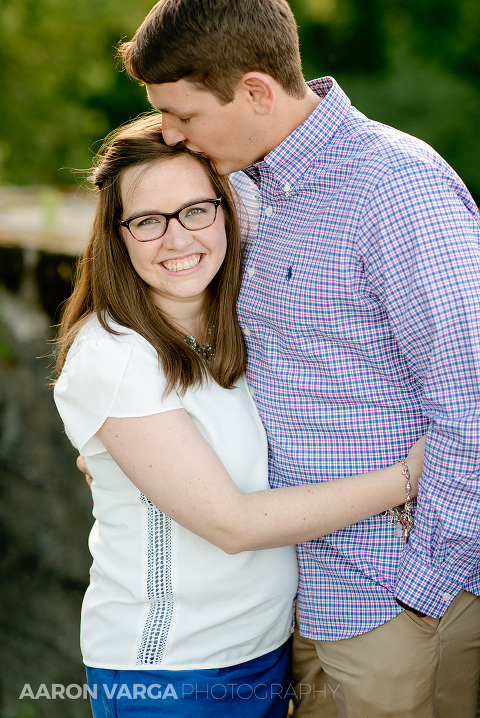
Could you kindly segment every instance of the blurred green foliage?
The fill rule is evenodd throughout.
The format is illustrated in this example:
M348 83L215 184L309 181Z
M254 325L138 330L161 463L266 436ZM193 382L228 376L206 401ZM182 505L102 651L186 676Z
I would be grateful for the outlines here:
M115 58L115 48L121 38L130 37L152 5L152 0L136 0L126 3L114 0L0 0L0 66L2 94L2 110L0 114L0 155L1 179L6 182L20 184L71 184L75 182L69 168L86 168L90 165L92 144L116 126L148 108L143 89L118 70Z
M305 76L309 79L324 74L334 74L359 110L369 116L425 139L447 159L466 182L478 201L480 197L480 143L477 136L480 125L480 5L479 0L290 0L299 25ZM126 4L116 0L0 0L0 66L3 106L0 115L0 178L5 182L21 184L71 184L74 180L68 169L88 167L97 141L114 127L148 108L143 89L120 72L115 59L115 47L121 38L130 37L152 5L154 0L131 0Z
M327 74L335 76L356 107L369 117L393 126L428 142L452 165L466 183L479 204L480 200L480 2L476 0L290 0L299 25L304 74L307 78Z

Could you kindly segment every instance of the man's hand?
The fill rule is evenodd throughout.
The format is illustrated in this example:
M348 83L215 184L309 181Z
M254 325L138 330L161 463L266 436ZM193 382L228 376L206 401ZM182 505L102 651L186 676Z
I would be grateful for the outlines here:
M396 601L403 609L409 611L417 616L421 620L428 624L431 628L437 629L439 625L441 619L429 616L424 616L418 611L409 606L397 598Z
M85 474L85 478L88 485L91 490L92 481L92 477L88 472L86 464L85 459L83 456L79 455L76 462L77 467L81 472Z
M428 616L426 616L421 618L421 620L428 624L430 626L435 629L438 628L441 619Z

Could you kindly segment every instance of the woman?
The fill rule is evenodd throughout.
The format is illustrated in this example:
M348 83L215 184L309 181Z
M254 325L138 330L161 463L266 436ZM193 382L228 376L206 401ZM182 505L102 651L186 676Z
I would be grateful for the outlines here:
M400 464L362 476L276 490L268 490L266 437L244 378L245 349L235 310L240 278L240 241L229 180L216 175L207 160L184 148L164 145L159 116L139 119L115 133L101 150L92 178L100 193L94 226L76 287L63 315L58 347L56 402L71 441L86 458L92 481L95 523L89 540L94 563L82 610L82 649L91 692L94 716L149 715L162 709L170 715L244 715L247 700L249 717L286 715L289 654L288 644L297 582L294 544L367 518L405 499L405 481ZM422 440L407 457L415 490L422 466Z

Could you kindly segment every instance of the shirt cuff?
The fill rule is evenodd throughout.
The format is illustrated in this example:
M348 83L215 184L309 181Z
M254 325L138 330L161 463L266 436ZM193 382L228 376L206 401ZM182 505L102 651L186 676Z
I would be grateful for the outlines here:
M437 618L441 618L455 597L461 590L461 586L450 576L440 569L427 565L412 551L407 551L399 569L395 589L395 597L408 606L429 616Z

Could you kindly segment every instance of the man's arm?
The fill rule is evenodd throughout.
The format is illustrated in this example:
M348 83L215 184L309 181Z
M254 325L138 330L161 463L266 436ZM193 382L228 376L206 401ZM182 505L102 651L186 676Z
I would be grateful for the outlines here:
M364 233L360 240L366 271L387 312L394 336L410 369L413 387L418 387L424 412L429 421L423 476L419 488L415 528L400 566L395 594L403 603L432 617L441 617L480 560L480 292L480 223L477 210L461 182L455 187L453 177L423 163L413 163L383 179L376 191L365 214Z

